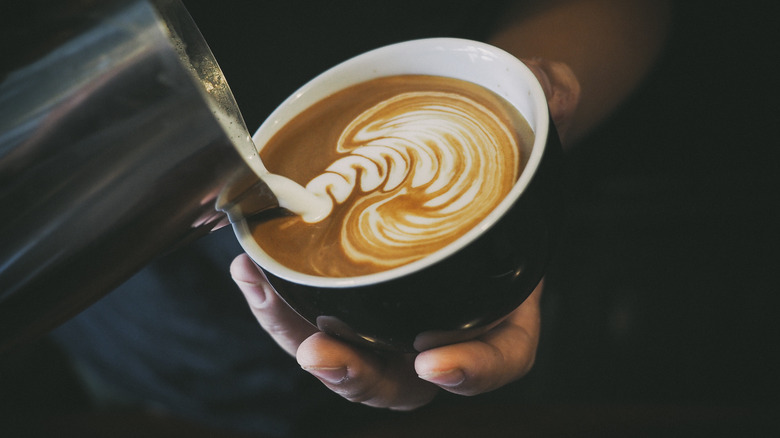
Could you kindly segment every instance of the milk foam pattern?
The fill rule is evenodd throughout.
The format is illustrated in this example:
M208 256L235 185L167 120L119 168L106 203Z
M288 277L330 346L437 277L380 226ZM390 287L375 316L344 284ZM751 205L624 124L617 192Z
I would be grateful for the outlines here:
M338 152L344 155L306 185L306 189L341 204L354 195L359 195L344 217L341 242L347 256L358 262L367 262L389 267L401 265L419 258L422 252L426 253L444 246L473 227L500 202L517 179L520 157L516 136L498 116L477 101L459 94L443 92L406 92L384 101L363 112L344 129L338 141Z

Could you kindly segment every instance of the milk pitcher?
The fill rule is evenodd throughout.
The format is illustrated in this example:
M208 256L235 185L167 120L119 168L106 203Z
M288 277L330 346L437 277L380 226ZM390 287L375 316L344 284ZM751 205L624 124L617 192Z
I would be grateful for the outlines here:
M0 351L40 335L79 312L135 273L156 256L229 223L224 210L267 206L275 201L250 166L257 155L235 101L215 59L185 7L177 0L116 0L103 2L55 1L48 10L31 1L33 20L13 38L13 49L0 64Z

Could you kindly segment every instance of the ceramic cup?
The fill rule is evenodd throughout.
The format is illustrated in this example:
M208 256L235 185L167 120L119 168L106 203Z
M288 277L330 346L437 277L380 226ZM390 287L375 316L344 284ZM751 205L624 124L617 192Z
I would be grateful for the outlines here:
M551 122L544 93L532 72L519 60L498 48L470 40L437 38L410 41L383 47L355 57L323 73L302 87L281 104L258 129L253 138L259 149L287 122L310 105L343 88L377 77L404 74L422 74L452 77L476 83L502 96L519 110L535 132L535 142L522 151L528 162L510 193L479 225L446 247L410 264L375 274L345 278L328 278L302 274L280 264L263 251L251 235L250 227L244 220L233 224L235 234L246 252L265 272L276 291L297 313L324 332L372 348L399 351L418 351L475 337L496 325L527 298L543 277L560 227L560 198L557 188L557 180L560 144Z

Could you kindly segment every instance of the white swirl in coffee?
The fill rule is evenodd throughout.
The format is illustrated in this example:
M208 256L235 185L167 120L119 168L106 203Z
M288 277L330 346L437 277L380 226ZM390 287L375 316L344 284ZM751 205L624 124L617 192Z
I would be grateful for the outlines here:
M389 269L417 260L442 248L474 228L511 190L521 170L520 142L533 141L530 129L516 110L495 94L474 84L454 79L431 76L393 76L369 81L341 91L311 106L285 125L261 150L261 155L269 170L302 184L319 199L327 199L332 210L326 216L311 220L296 216L275 217L255 224L253 235L263 249L276 260L294 270L315 275L340 277L362 275Z
M420 257L421 249L444 245L473 226L474 219L481 219L505 196L505 188L516 180L519 163L519 150L515 136L497 115L484 106L465 96L452 92L405 92L380 103L359 115L343 132L338 140L337 151L345 156L332 163L325 172L309 182L305 189L318 194L330 194L337 203L343 203L359 188L361 200L350 205L344 217L341 242L348 257L356 261L390 267L408 263Z

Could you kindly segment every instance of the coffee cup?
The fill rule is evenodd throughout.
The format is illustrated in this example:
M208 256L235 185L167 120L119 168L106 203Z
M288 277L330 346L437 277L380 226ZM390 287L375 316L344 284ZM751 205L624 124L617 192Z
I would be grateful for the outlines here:
M293 310L322 331L350 342L376 349L398 351L419 351L476 337L495 326L524 301L541 281L551 257L560 228L561 204L557 181L561 150L559 141L551 121L544 93L534 74L517 58L493 46L464 39L435 38L409 41L378 48L346 61L319 75L294 93L273 112L254 134L253 139L260 151L289 122L307 108L345 88L377 78L401 75L424 75L454 78L481 86L501 97L522 115L533 133L532 140L521 145L522 170L506 196L473 227L442 248L412 262L378 272L349 276L325 276L299 272L275 259L256 241L250 221L240 220L232 225L242 247L256 264L263 269L276 292Z

